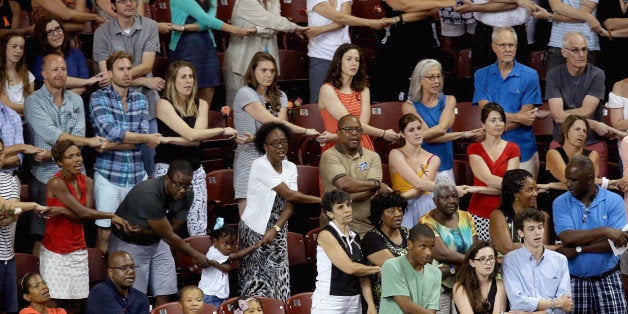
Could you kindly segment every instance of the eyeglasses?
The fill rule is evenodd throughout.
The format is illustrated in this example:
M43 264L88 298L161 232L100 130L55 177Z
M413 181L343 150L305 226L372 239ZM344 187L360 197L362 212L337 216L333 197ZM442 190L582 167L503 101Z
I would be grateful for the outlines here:
M279 148L280 146L282 147L286 147L289 145L289 141L287 140L277 140L279 141L274 141L270 143L264 143L274 148Z
M473 260L477 262L478 262L482 264L491 264L495 262L495 258L494 256L490 256L488 257L483 257L475 259Z
M584 54L588 53L589 49L586 47L582 47L584 48L563 48L570 51L575 54L580 54L580 53Z
M425 77L428 81L433 82L437 80L440 81L442 81L442 75L432 75L428 76L423 76L424 79Z
M346 132L347 133L362 133L363 129L364 128L358 127L346 127L342 128L339 128L339 130L342 130Z
M61 26L58 26L54 28L47 31L46 32L47 36L50 37L54 35L55 33L59 33L63 30Z
M178 182L177 182L170 177L169 177L171 182L175 185L176 188L180 189L189 190L192 186L192 184L186 184Z
M500 48L500 49L505 50L507 48L512 49L516 48L516 43L501 43L503 44L492 43L494 44Z
M131 270L135 271L139 270L140 266L138 265L121 265L123 266L110 267L110 269L116 269L125 272Z

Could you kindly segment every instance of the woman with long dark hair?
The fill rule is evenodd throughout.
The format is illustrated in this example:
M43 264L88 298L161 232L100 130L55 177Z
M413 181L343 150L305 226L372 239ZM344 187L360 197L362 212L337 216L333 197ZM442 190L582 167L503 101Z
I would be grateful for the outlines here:
M23 35L16 33L9 33L0 42L0 101L21 115L24 113L24 99L34 91L34 83L35 78L32 73L28 70L24 55L25 43L25 39Z

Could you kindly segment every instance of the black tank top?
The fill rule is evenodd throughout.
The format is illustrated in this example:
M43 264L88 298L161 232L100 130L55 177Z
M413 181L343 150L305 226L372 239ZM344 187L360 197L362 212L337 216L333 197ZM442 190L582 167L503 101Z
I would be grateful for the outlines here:
M202 153L200 146L183 146L171 144L159 144L156 149L156 154L154 159L156 163L165 163L170 164L173 160L180 159L187 159L192 163L193 169L197 169L202 165L200 160ZM165 137L179 137L180 135L167 126L167 125L158 119L157 121L158 125L158 132ZM181 117L189 127L193 128L196 121L196 117ZM199 100L195 99L194 105L198 108L199 104Z

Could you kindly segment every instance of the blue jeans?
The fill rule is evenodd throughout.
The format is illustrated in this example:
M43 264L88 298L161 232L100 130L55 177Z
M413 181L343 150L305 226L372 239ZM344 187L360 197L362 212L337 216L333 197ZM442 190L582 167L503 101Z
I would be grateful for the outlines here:
M310 99L309 103L317 103L319 95L320 88L323 84L326 77L326 75L332 61L318 58L311 57L309 63L309 79Z
M18 308L16 270L16 265L15 258L5 261L0 261L0 311L13 312L18 312Z
M154 160L156 153L155 148L150 148L145 144L141 144L141 151L142 159L146 173L150 176L152 176L154 170L155 164ZM156 117L155 119L149 120L149 132L150 134L158 132L157 121Z
M225 299L218 298L218 297L213 295L209 295L203 294L203 299L204 303L216 306L218 308Z

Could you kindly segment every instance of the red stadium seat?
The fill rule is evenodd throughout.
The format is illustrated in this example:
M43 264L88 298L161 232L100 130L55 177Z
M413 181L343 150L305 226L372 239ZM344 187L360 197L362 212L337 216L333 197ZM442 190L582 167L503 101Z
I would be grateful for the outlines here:
M89 277L90 286L103 281L107 278L108 269L106 256L104 251L96 248L91 248L87 247L88 255Z
M306 259L305 244L303 236L301 234L293 232L287 232L287 245L289 265L297 265L306 263Z
M286 302L286 314L310 314L312 302L312 292L304 292L291 296Z
M15 253L16 271L17 278L18 282L26 274L32 272L39 272L39 265L40 265L38 257L30 254L19 253Z

